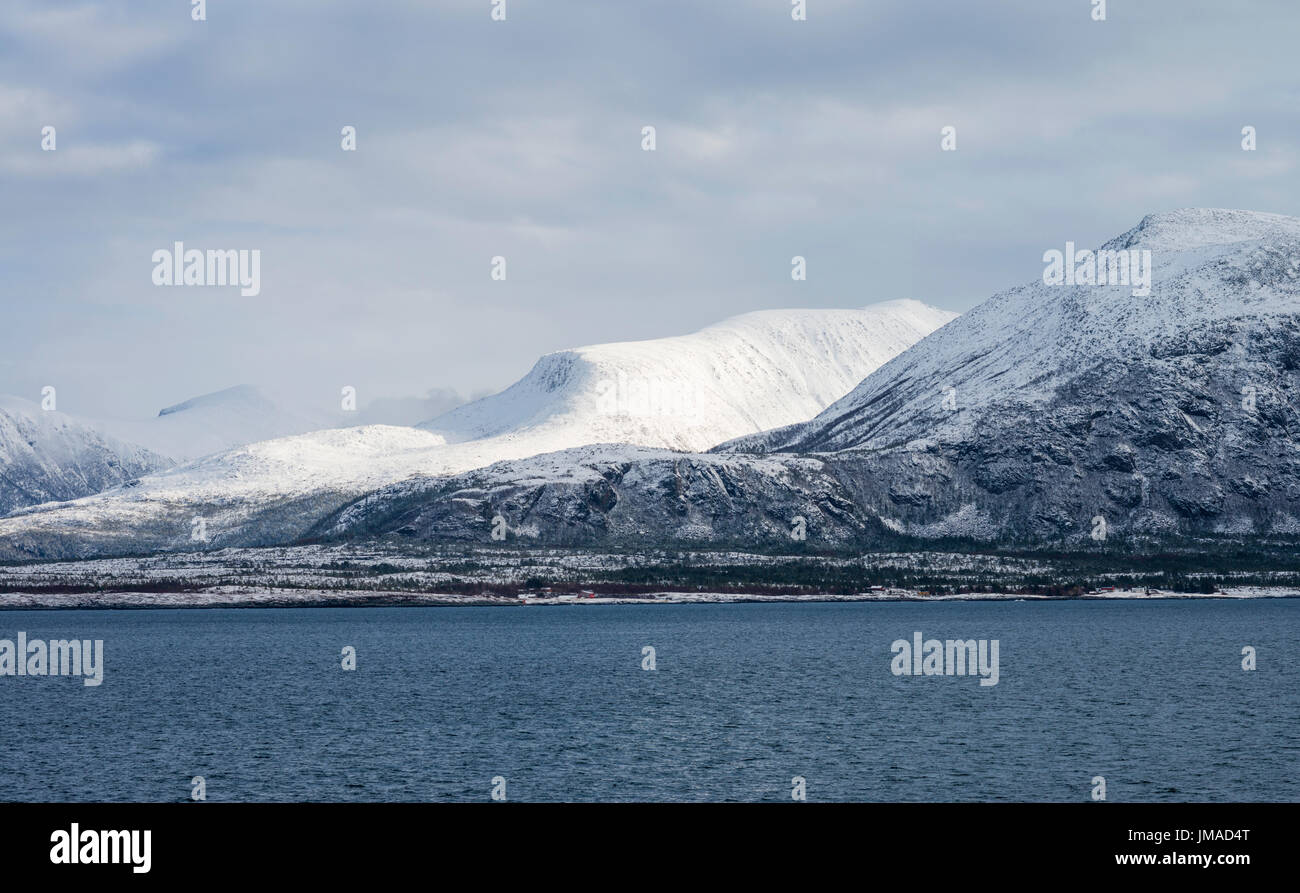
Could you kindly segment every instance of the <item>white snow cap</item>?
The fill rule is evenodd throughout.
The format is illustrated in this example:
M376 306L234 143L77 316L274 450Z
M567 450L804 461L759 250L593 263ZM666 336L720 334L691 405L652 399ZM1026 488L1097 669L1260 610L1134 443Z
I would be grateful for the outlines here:
M1058 383L1092 365L1105 362L1121 363L1157 343L1215 323L1236 324L1269 316L1300 314L1300 219L1275 214L1223 209L1185 209L1148 215L1135 227L1100 247L1151 252L1151 294L1139 297L1126 285L1049 285L1042 276L990 298L894 358L809 422L735 440L723 449L748 450L828 451L852 447L883 448L928 439L958 438L970 410L998 403L1032 402L1048 399ZM1065 247L1045 243L1044 251Z

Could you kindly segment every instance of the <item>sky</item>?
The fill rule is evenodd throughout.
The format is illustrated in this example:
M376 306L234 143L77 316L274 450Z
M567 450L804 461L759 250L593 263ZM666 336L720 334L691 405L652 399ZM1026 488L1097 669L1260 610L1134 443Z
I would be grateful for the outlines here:
M808 0L806 21L793 20L790 0L505 0L505 21L492 20L493 0L210 0L204 22L192 19L191 0L3 0L0 12L0 391L39 401L42 387L56 386L60 410L87 416L144 417L193 396L248 382L304 405L334 406L349 385L361 406L413 416L510 385L544 353L585 344L680 335L749 310L850 307L907 297L959 312L1042 274L1042 252L1070 241L1096 246L1154 212L1195 205L1300 214L1300 68L1294 59L1300 7L1294 0L1108 0L1105 21L1093 20L1093 0ZM180 241L188 248L259 250L262 289L154 285L154 252ZM806 257L807 280L791 279L793 256ZM1257 150L1242 150L1242 127L1256 127ZM941 130L956 127L956 151L941 149ZM356 151L342 149L343 127L356 127ZM492 279L493 257L506 258L506 279ZM55 150L42 149L42 128L55 127ZM655 151L642 149L645 126L655 127Z

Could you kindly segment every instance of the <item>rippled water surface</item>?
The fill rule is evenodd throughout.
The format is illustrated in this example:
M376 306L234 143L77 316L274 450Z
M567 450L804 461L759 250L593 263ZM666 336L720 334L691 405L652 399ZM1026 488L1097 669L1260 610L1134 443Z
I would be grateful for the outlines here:
M792 776L804 776L809 800L1086 800L1094 775L1105 776L1109 800L1300 800L1300 600L1215 601L858 603L527 607L0 612L0 637L104 639L105 683L88 688L77 679L0 676L0 800L184 800L193 776L205 777L208 800L484 800L500 775L510 800L789 800ZM929 638L998 639L1001 680L990 688L969 677L894 677L890 644L919 630ZM357 648L357 671L339 668L344 645ZM1256 647L1258 670L1243 672L1241 650ZM654 647L657 670L642 670L642 647Z

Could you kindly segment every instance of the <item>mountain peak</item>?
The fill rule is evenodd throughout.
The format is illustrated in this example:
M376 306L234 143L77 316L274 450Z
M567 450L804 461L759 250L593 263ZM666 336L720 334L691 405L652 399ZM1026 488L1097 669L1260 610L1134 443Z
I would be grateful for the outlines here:
M28 511L21 519L0 521L0 556L9 548L28 556L35 547L47 555L98 549L190 548L188 520L199 503L211 530L221 531L219 543L262 543L298 538L324 515L379 487L484 468L496 462L534 456L542 467L554 451L594 444L636 444L646 447L704 449L730 437L809 418L855 386L868 373L956 315L914 302L895 302L888 305L854 309L766 311L729 320L688 335L648 341L607 344L547 354L522 380L499 394L459 407L416 429L378 426L329 430L270 440L263 421L241 401L262 399L255 389L237 388L180 404L161 420L150 420L134 439L213 444L208 454L164 474L147 476L130 488L98 495L79 503ZM235 430L243 447L216 449ZM635 455L640 447L611 446L617 455ZM164 523L166 516L186 519L183 525ZM69 522L89 536L69 535ZM179 412L202 404L201 411Z
M549 354L541 358L524 378L505 391L455 409L419 426L456 443L508 436L516 443L525 431L541 453L586 443L630 443L642 446L702 450L733 437L808 419L853 388L865 375L957 315L913 301L897 301L855 309L795 309L759 311L732 317L690 334L650 340L597 344Z
M268 410L275 409L274 403L258 387L248 384L241 384L206 394L200 395L162 409L157 415L161 417L197 408L238 405Z
M1276 214L1225 209L1187 208L1147 215L1137 226L1102 246L1111 250L1151 250L1150 294L1139 296L1128 286L1050 283L1043 277L997 294L899 355L810 422L743 438L726 447L739 450L822 451L861 446L880 448L926 439L965 438L971 411L997 404L1046 402L1082 368L1125 368L1139 357L1165 354L1197 333L1216 332L1211 340L1258 325L1269 317L1300 314L1300 219ZM952 388L948 406L957 405L962 412L945 410L943 400Z
M1294 434L1300 422L1300 219L1220 209L1184 209L1149 216L1111 246L1152 249L1150 288L1138 295L1129 283L1036 280L1000 293L901 352L812 420L725 443L706 456L596 449L556 453L432 483L420 494L402 488L359 507L335 533L405 533L434 542L483 538L487 519L499 514L511 529L529 529L547 545L635 544L787 547L793 518L819 547L850 553L897 544L896 534L936 541L953 537L1016 544L1071 543L1097 550L1108 534L1131 539L1119 548L1159 548L1181 540L1201 552L1206 541L1296 536L1300 476Z
M166 458L136 445L123 442L60 412L43 410L38 404L23 398L0 395L0 467L4 472L0 477L0 515L19 508L48 501L74 499L121 484L125 481L167 467L170 463Z
M1183 250L1281 237L1300 238L1300 218L1277 214L1244 210L1212 208L1182 208L1145 215L1135 227L1103 245L1107 249L1142 248L1152 250Z

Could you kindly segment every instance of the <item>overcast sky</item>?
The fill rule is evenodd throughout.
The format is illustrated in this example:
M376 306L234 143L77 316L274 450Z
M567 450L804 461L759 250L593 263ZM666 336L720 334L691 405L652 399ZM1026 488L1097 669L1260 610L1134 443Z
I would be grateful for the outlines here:
M789 0L507 0L505 23L490 20L491 0L210 0L206 22L192 21L189 0L4 0L0 5L0 391L39 400L41 386L57 385L60 410L87 415L153 415L160 407L238 383L259 384L306 402L335 403L342 385L356 386L360 403L417 397L437 388L469 393L506 387L545 352L583 344L681 334L744 311L786 307L852 307L906 296L958 311L1042 273L1042 252L1068 240L1096 245L1161 209L1216 205L1299 215L1300 4L1289 0L1109 0L1106 22L1092 21L1092 0L808 0L807 22L792 21ZM260 248L262 292L152 285L152 253L179 240L194 249ZM957 127L957 152L940 151L941 127ZM791 256L807 257L808 281L791 281ZM340 149L343 126L357 127L357 152ZM1241 150L1244 125L1257 127L1258 151ZM507 258L507 281L489 278L495 255ZM57 150L41 151L41 129L57 128ZM644 125L657 128L657 151L642 151Z

